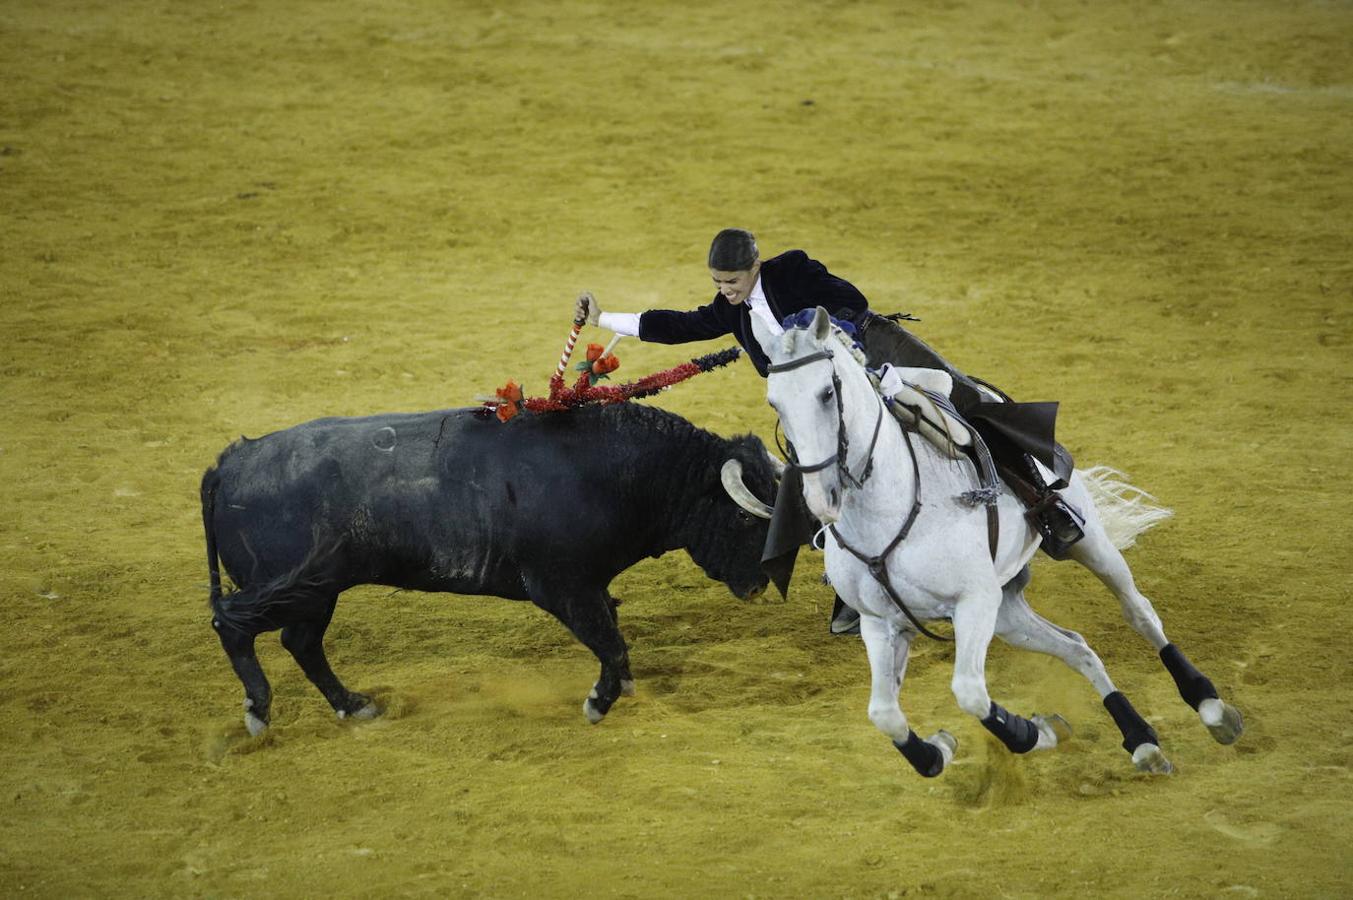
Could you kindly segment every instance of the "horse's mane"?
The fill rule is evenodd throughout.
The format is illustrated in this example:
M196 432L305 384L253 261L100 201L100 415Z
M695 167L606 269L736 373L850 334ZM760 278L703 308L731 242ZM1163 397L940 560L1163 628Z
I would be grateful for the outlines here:
M867 365L864 350L857 345L851 335L833 323L824 344L829 349L836 349L832 344L838 345L863 368ZM787 355L794 355L803 342L813 341L809 327L788 328L780 337L780 350Z

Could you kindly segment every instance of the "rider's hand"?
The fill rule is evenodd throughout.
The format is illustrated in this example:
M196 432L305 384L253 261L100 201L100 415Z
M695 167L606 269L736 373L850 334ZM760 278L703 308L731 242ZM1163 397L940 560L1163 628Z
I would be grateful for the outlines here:
M575 320L585 320L587 324L596 326L602 311L594 296L589 292L583 292L578 296L575 306Z
M879 371L879 393L886 397L894 397L902 387L904 383L898 368L886 362Z

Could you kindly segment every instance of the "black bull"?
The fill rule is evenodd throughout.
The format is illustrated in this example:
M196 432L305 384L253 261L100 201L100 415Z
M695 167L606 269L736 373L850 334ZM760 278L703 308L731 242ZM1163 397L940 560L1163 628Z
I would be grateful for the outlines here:
M763 590L767 581L759 565L768 525L733 502L720 477L728 459L739 461L746 487L758 498L774 498L775 474L761 441L751 435L725 440L660 409L626 404L539 416L521 415L504 424L474 409L317 420L228 447L203 477L201 493L211 582L212 624L245 690L246 725L256 734L268 725L272 691L254 652L255 635L280 628L282 643L341 717L378 714L369 698L344 688L323 653L323 638L341 591L362 584L529 600L560 620L601 662L601 675L583 708L591 721L600 721L621 693L633 691L627 651L607 588L613 577L644 558L683 548L704 571L743 598ZM222 593L218 558L237 589Z

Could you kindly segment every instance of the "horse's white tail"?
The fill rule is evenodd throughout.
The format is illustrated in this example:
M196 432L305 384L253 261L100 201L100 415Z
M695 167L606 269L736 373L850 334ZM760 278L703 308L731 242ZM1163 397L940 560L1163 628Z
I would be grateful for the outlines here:
M1097 509L1107 536L1114 546L1121 550L1132 546L1139 535L1173 515L1172 509L1156 505L1154 497L1129 483L1124 472L1102 465L1080 471L1089 494Z

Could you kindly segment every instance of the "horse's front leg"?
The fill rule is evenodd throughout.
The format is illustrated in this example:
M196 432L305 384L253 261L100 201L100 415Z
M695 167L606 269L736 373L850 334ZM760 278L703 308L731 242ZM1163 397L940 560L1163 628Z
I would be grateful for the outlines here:
M861 635L865 644L871 668L872 687L868 715L875 726L892 739L894 745L914 768L924 777L937 777L953 758L957 743L950 733L940 731L927 740L922 740L911 730L901 709L898 698L913 634L887 619L869 614L862 614L860 622Z
M1038 716L1028 719L1008 711L991 699L985 680L985 662L990 642L994 634L1002 597L1001 589L994 583L971 592L957 602L953 616L955 648L955 668L951 687L960 708L977 718L983 726L1013 752L1022 754L1035 749L1049 749L1056 746L1059 738L1054 726L1060 717L1045 717Z

